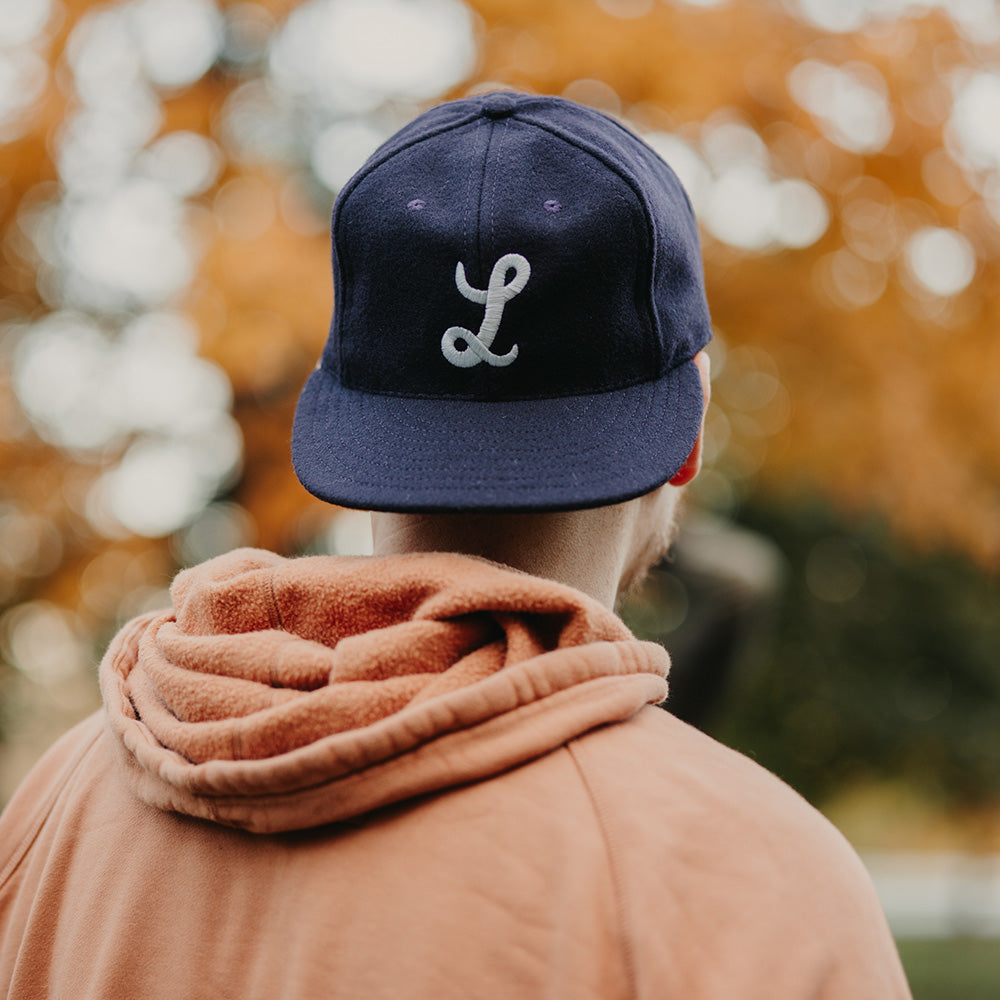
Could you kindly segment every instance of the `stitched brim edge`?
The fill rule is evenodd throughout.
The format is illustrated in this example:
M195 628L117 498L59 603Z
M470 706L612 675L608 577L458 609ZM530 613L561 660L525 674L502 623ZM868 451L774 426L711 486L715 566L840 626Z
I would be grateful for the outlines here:
M317 368L309 377L296 409L292 443L293 466L301 484L323 501L350 508L404 512L478 511L483 512L563 510L602 506L646 494L670 479L686 460L698 435L703 408L699 372L690 360L656 380L597 394L536 400L494 401L410 398L360 392L340 385L329 370Z

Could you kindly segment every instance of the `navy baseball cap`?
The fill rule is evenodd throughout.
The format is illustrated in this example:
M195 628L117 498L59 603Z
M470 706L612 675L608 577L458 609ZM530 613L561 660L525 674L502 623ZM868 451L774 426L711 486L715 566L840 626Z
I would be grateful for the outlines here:
M699 433L703 402L699 373L691 358L711 339L696 221L677 176L653 150L619 123L594 110L560 98L499 92L444 103L422 114L385 143L342 190L333 209L332 230L335 305L329 340L297 403L292 444L294 470L305 488L324 501L355 508L404 512L561 510L610 504L649 492L671 478L686 461Z

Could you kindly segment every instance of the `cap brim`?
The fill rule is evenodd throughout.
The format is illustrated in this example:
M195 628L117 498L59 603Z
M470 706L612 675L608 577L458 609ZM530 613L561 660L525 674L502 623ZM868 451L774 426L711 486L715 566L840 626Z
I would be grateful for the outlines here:
M646 494L671 478L685 462L696 440L702 417L702 392L698 368L688 360L657 380L592 395L516 401L475 401L402 397L360 392L340 385L329 371L320 367L311 374L298 402L291 453L296 474L306 490L325 501L351 508L405 512L479 511L484 512L564 510L600 506Z

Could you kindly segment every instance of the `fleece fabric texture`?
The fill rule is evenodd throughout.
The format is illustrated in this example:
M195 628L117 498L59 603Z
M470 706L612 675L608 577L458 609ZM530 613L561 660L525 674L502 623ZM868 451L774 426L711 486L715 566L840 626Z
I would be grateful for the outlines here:
M477 560L441 554L380 559L284 558L243 549L178 576L171 611L139 618L118 634L100 668L106 710L73 730L42 759L0 818L0 981L10 998L88 999L259 998L615 998L891 1000L909 995L884 918L859 860L829 824L773 776L651 705L664 697L667 658L658 646L637 641L611 613L577 591Z

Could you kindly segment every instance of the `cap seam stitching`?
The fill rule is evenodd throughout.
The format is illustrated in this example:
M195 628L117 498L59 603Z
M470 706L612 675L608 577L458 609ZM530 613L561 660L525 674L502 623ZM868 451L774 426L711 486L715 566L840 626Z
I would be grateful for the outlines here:
M629 129L626 125L612 116L596 110L585 105L581 105L584 111L604 121L609 122L617 128L621 134L629 139L638 140L645 148L651 154L664 164L674 179L678 190L682 196L691 216L696 225L696 216L687 191L672 167L649 143L642 135ZM531 111L530 107L524 110Z
M476 174L474 170L469 170L465 194L465 209L462 230L462 244L467 247L472 245L472 237L470 233L470 227L472 216L472 209L473 205L472 196L473 184Z
M446 124L428 133L415 137L371 163L356 174L341 191L335 204L331 226L332 255L335 269L334 293L335 297L332 331L336 336L338 369L346 379L348 375L345 366L341 328L341 321L352 302L350 291L344 291L350 287L351 265L341 248L340 231L342 215L347 202L360 185L377 169L398 155L421 142L428 141L449 131L455 131L475 122L482 116L476 111L460 121ZM336 300L337 295L344 296L343 308L338 308Z
M490 241L494 252L498 250L495 229L496 203L497 199L496 195L499 179L502 169L502 152L510 118L505 118L503 122L503 126L498 137L495 168L490 197Z
M647 277L647 301L644 307L651 321L651 329L656 333L656 345L651 346L662 375L664 364L662 345L662 329L652 301L653 284L658 257L656 234L656 228L650 208L638 182L598 150L546 123L530 119L520 118L521 122L540 129L595 159L626 183L635 195L641 207L647 225L650 248L648 259L649 265Z
M488 120L488 130L481 171L479 177L479 190L476 208L475 261L475 267L477 275L482 276L484 270L483 227L483 197L486 186L486 179L490 157L490 151L493 146L496 124L493 120Z

